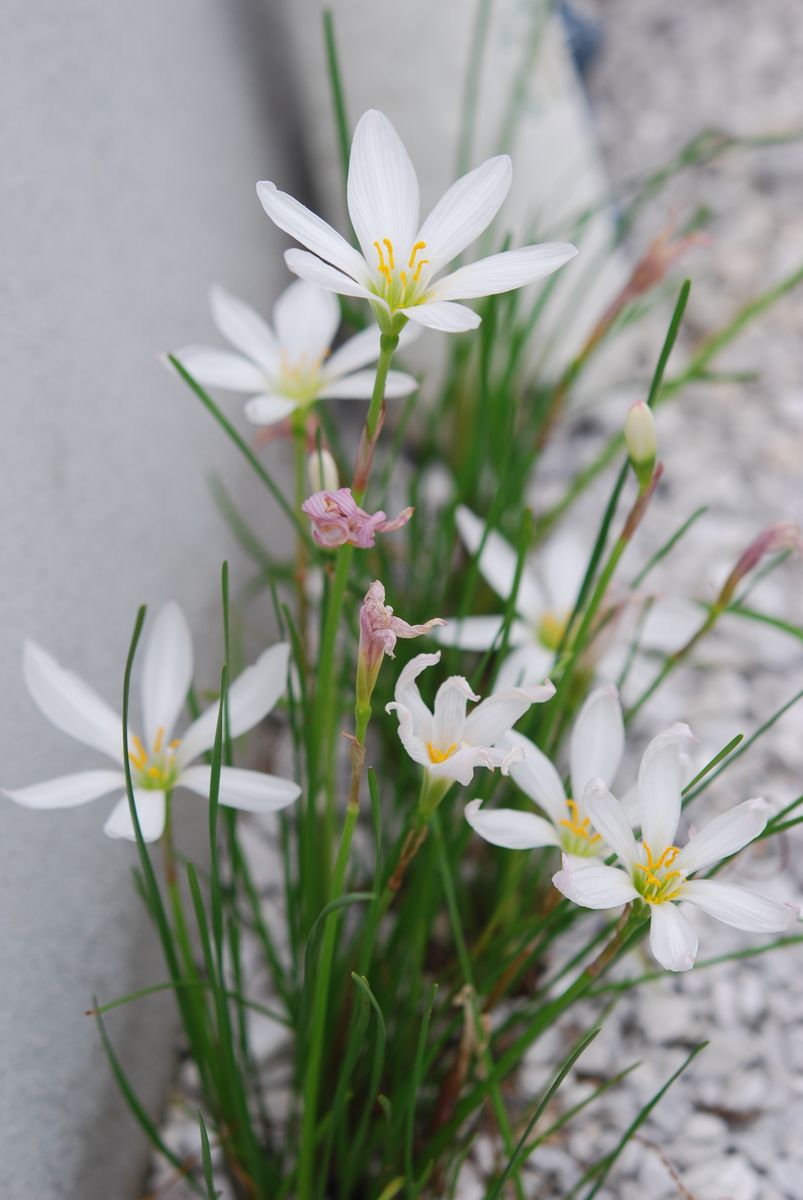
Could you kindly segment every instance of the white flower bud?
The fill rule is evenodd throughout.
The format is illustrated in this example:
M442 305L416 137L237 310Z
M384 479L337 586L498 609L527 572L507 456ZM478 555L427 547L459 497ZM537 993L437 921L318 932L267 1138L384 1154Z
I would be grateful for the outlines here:
M637 401L630 409L625 420L624 435L629 457L641 487L647 486L651 480L655 464L657 451L657 441L655 424L652 412L644 401Z
M336 491L340 485L336 463L331 453L326 448L322 448L309 455L307 464L308 476L312 492L316 493L322 491Z

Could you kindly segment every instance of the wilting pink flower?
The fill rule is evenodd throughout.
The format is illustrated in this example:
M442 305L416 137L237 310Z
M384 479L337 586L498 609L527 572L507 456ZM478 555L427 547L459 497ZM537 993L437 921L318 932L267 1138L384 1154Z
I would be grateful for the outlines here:
M376 533L394 532L409 521L414 511L413 507L407 507L393 521L388 521L383 510L371 515L359 507L352 495L350 488L345 487L334 491L320 491L309 497L301 506L301 510L311 520L313 537L318 544L330 548L338 547L347 543L359 548L367 549L373 547Z
M412 638L428 633L436 626L443 626L446 622L438 617L421 624L412 625L393 614L393 608L385 604L385 590L382 582L374 581L367 592L360 613L360 633L357 678L357 696L359 705L367 705L370 701L384 654L393 657L397 638Z
M719 600L719 604L726 605L730 602L737 586L746 575L757 567L766 556L789 551L803 552L803 536L797 525L790 521L783 521L770 526L761 532L742 554L721 589Z

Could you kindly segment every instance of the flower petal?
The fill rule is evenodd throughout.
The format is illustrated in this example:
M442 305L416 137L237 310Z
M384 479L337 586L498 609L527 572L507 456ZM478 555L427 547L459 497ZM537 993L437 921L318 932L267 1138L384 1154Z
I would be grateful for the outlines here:
M429 274L434 275L472 243L491 223L508 193L512 180L512 167L510 158L505 154L488 160L456 181L436 204L421 227L416 240L426 242L425 254L429 259Z
M577 254L576 247L566 243L545 243L502 252L463 267L434 283L430 293L434 299L447 301L471 299L501 293L524 286L557 270Z
M573 797L576 801L581 802L587 784L591 778L600 778L608 788L613 782L624 751L625 734L620 702L616 688L611 685L606 685L593 690L586 699L573 725L570 746L570 772Z
M323 359L329 350L340 323L340 305L332 293L302 279L298 279L289 285L278 299L274 307L273 315L280 351L292 367L298 359L306 359L308 365Z
M535 803L545 811L555 826L568 815L565 792L560 775L549 758L527 738L514 730L505 739L505 744L522 750L523 759L510 767L510 774L517 786Z
M465 817L471 827L485 840L496 846L513 849L527 849L560 844L558 837L552 825L547 821L533 814L511 809L482 809L482 800L474 800L466 806Z
M669 970L678 972L687 971L693 967L698 948L698 937L692 925L680 910L671 902L651 906L650 921L650 944L653 955L662 966Z
M350 218L368 264L378 265L379 259L374 243L389 239L397 256L407 256L412 248L419 220L419 191L416 173L408 154L394 127L384 114L376 110L368 110L359 120L353 136L347 182L347 202Z
M371 370L357 372L325 384L319 393L321 399L339 398L348 399L371 399L377 374ZM418 381L413 377L401 372L392 370L388 372L385 387L385 398L391 399L409 395L419 387Z
M482 616L455 618L450 618L446 626L434 632L433 637L441 644L447 646L456 646L468 651L484 651L490 649L500 637L504 622L504 616L498 616Z
M563 854L562 869L553 876L552 883L566 898L583 907L594 909L605 909L623 906L637 897L638 893L625 872L592 859L575 857Z
M404 708L409 712L416 734L423 742L432 740L432 714L420 695L416 680L425 669L440 662L441 654L437 652L432 654L421 654L414 657L402 670L396 682L394 693L394 701L386 706L386 711L390 712L395 708Z
M159 839L164 831L166 806L164 793L160 791L141 789L134 789L135 802L139 824L144 841L151 842ZM112 838L136 841L136 836L130 812L128 796L124 795L116 804L104 826L104 832Z
M344 342L326 361L321 370L321 378L332 382L377 360L380 352L380 330L375 324ZM405 348L416 341L423 331L418 326L408 323L401 332L399 339L399 350Z
M233 682L228 692L228 712L231 737L236 738L259 723L271 710L285 690L289 660L289 644L279 643L267 650ZM216 702L194 721L182 739L177 754L177 762L182 768L214 745L219 708Z
M219 802L224 805L253 813L261 813L277 811L286 807L295 801L301 793L301 787L294 781L252 770L223 766L220 771ZM182 772L177 781L177 786L185 787L209 799L211 784L211 766L199 765L188 768Z
M411 320L424 327L451 333L463 332L477 328L481 322L481 318L472 310L463 305L437 300L427 301L398 310Z
M227 351L199 346L188 346L176 352L174 356L194 379L203 385L224 388L234 391L247 392L264 388L266 383L266 374L251 362L239 355Z
M494 686L495 691L517 686L528 686L544 679L552 667L555 659L554 653L536 641L532 640L532 630L522 622L514 621L511 631L510 645L515 646L518 639L523 643L506 656L497 673Z
M582 798L583 807L588 814L594 827L608 845L632 874L634 865L639 861L639 850L632 829L621 804L610 792L601 778L594 778L587 783Z
M640 816L643 839L657 856L672 843L678 826L681 808L682 772L680 751L683 744L695 741L687 725L678 723L654 738L647 747L640 764L638 780Z
M295 411L298 406L296 401L274 394L262 394L252 397L245 405L244 410L246 418L256 425L267 426L278 423Z
M480 698L473 692L464 676L451 676L440 685L436 694L434 704L434 715L431 740L433 747L445 751L454 744L459 745L464 739L464 729L467 725L466 716L466 705L468 700L476 701Z
M490 770L500 768L503 774L507 773L507 764L509 753L502 749L466 745L441 762L435 763L429 761L425 764L429 773L434 777L453 780L464 786L471 784L475 769L479 767Z
M187 697L192 678L193 666L193 650L192 639L185 615L177 603L169 602L160 611L151 627L144 652L142 683L143 726L147 745L152 748L161 730L162 742L170 742L175 723Z
M121 762L123 748L122 720L91 687L76 675L62 668L49 653L32 641L26 641L23 652L23 674L29 693L40 710L50 722L67 735Z
M344 295L367 299L386 308L388 307L385 301L376 295L364 284L359 282L305 250L288 249L284 256L287 267L301 279L326 290Z
M738 885L705 879L689 881L683 888L682 900L696 905L715 918L738 929L755 932L778 932L788 929L798 921L800 913L796 906L776 901Z
M551 699L555 693L555 686L547 679L541 684L495 691L478 705L466 719L464 737L470 744L492 746L517 723L532 704L543 703Z
M275 224L318 256L359 282L368 285L371 277L364 259L336 230L290 195L279 191L272 182L262 181L257 184L257 194L266 212Z
M771 813L771 806L763 799L751 799L716 817L692 837L675 860L673 867L689 875L718 862L735 853L757 837L765 828Z
M3 789L4 794L17 804L34 809L51 809L66 808L84 804L97 798L125 784L125 776L119 771L97 770L58 777L41 783L18 789Z
M490 529L485 540L478 564L480 573L496 594L506 601L512 592L516 573L517 557L515 550L496 530ZM525 564L517 594L516 611L533 624L544 608L543 597L538 583ZM455 518L458 532L469 554L476 555L482 542L486 526L484 522L467 507L460 505L456 511Z
M221 334L233 345L256 364L267 375L273 375L279 368L279 348L273 331L264 319L253 308L218 285L214 285L210 290L210 303L214 321Z

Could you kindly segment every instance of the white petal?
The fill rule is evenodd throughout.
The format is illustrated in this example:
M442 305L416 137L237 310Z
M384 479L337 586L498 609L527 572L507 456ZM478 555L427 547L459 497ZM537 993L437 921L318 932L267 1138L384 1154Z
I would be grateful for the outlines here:
M31 697L48 720L67 735L111 757L119 762L122 758L123 739L121 718L78 676L62 668L51 655L33 641L26 641L23 652L23 675Z
M474 800L466 806L465 817L471 827L488 842L496 846L513 849L527 849L560 844L554 828L549 822L533 814L511 809L482 809L482 800Z
M673 867L688 875L714 864L735 853L757 837L765 828L772 811L771 806L761 799L751 799L716 817L692 837L675 860Z
M5 795L18 804L33 809L55 809L77 806L95 799L125 784L125 776L119 771L108 771L98 770L69 775L52 779L45 782L18 789L3 789Z
M497 640L501 641L501 632L505 617L501 616L483 616L456 618L450 618L445 626L432 630L432 637L443 646L456 646L468 651L484 651L490 649Z
M539 556L543 586L548 606L568 616L573 609L588 565L589 552L584 542L570 531L562 530L559 534L549 539L544 545Z
M318 398L368 399L372 396L376 377L374 370L360 371L323 385ZM391 399L406 396L418 389L419 383L415 378L401 372L390 370L387 376L384 394L386 398Z
M476 768L481 767L490 771L500 767L505 774L506 752L503 750L484 747L475 747L466 745L441 763L426 762L427 771L434 777L453 780L464 786L470 785Z
M511 687L528 686L544 679L553 666L555 655L539 642L532 640L532 630L522 622L514 622L511 632L511 644L516 646L515 632L520 631L523 644L507 655L496 676L494 690L504 690Z
M262 394L252 397L245 405L244 410L246 418L256 425L267 426L275 424L283 420L298 408L297 402L279 395Z
M142 683L142 701L144 730L147 746L152 747L161 729L164 745L170 741L174 725L187 697L193 674L193 650L191 634L184 614L177 602L169 602L161 610L151 626L144 653Z
M651 906L650 921L650 944L653 955L662 966L669 970L679 972L688 970L693 967L698 948L698 936L688 920L672 902L665 903Z
M672 843L676 832L681 809L682 771L680 753L682 745L695 740L685 724L676 724L653 739L647 747L640 764L638 782L642 837L656 856Z
M413 711L405 705L397 702L391 702L386 707L387 712L396 711L399 724L398 729L399 738L408 755L416 762L428 768L432 765L425 741L421 734L425 730L421 721L416 726L416 717ZM431 715L427 709L425 720L427 724L425 735L428 739L432 735L429 726L431 722Z
M391 711L397 705L405 708L410 714L415 732L424 742L432 740L432 714L421 697L416 681L419 675L426 669L440 662L441 654L437 652L432 654L421 654L414 657L402 670L397 680L394 692L394 702L386 706L386 711Z
M573 725L570 746L570 775L574 800L580 801L590 778L599 778L609 787L613 782L623 754L625 737L621 706L616 688L610 684L593 690L586 699Z
M576 248L566 243L545 243L496 254L461 268L436 282L430 292L434 299L447 301L471 299L501 293L521 287L554 272L577 254Z
M782 903L755 893L741 886L712 880L703 879L688 882L683 887L682 900L696 905L715 918L738 929L755 932L781 932L793 926L799 920L799 909L794 905Z
M293 803L301 793L301 787L293 781L252 770L223 766L220 772L218 803L245 811L259 813L278 811ZM181 772L176 786L183 786L209 799L211 783L211 767L198 765Z
M427 328L452 333L463 332L477 328L481 322L481 318L472 310L463 305L437 300L433 300L406 307L399 310L411 320Z
M506 154L488 160L456 181L435 206L421 227L416 240L426 242L425 256L429 258L429 273L434 274L458 255L478 237L492 221L508 193L512 180L512 168L510 159Z
M620 802L611 794L602 779L594 778L587 784L582 797L583 808L589 815L592 825L631 873L635 863L639 861L639 850L629 822Z
M568 815L565 792L560 775L549 758L527 738L513 730L505 739L505 744L520 749L523 755L523 759L511 766L510 773L515 783L531 800L542 808L556 825Z
M330 292L299 278L288 286L276 302L272 313L281 352L292 367L299 358L313 362L322 360L329 350L340 323L340 306L334 295Z
M289 645L281 642L265 651L252 666L246 668L228 689L228 709L230 733L233 739L255 726L271 711L286 687L289 658ZM214 704L196 719L183 737L177 755L178 764L185 765L213 746L218 719L219 705Z
M375 267L380 260L373 242L390 239L396 257L407 256L412 248L419 219L419 193L417 176L403 143L387 117L377 110L369 110L360 118L354 133L349 164L347 187L347 203L350 217L366 260Z
M257 184L258 196L266 212L274 223L313 252L359 282L366 284L370 282L370 275L366 264L361 255L331 226L290 195L280 192L273 183L264 181Z
M296 249L287 250L284 256L287 268L303 280L333 293L367 299L388 308L386 302L378 297L366 286L328 264L307 251Z
M190 346L177 351L174 356L194 379L202 385L220 387L239 392L249 392L266 387L266 374L251 362L239 355L230 352L199 346Z
M279 367L279 351L275 335L267 323L253 308L218 285L214 285L210 291L210 302L214 321L223 336L233 345L260 367L265 374L273 375Z
M466 705L468 700L478 701L479 697L473 692L465 678L461 676L451 676L441 684L435 696L431 744L439 750L446 751L451 745L461 743L464 738L464 728L466 724Z
M165 819L165 794L160 791L135 788L134 792L137 816L144 841L151 842L159 839L164 831ZM136 841L136 836L131 816L128 798L126 794L117 802L104 826L104 831L109 837Z
M489 585L503 600L507 600L512 591L516 572L517 554L504 537L492 528L485 541L478 565L480 573ZM540 588L525 564L517 595L516 610L526 619L534 623L544 606ZM464 505L457 507L455 518L458 532L468 552L472 555L476 554L482 542L486 524Z
M548 680L538 685L496 691L480 703L470 714L466 721L464 737L471 744L493 746L503 734L509 732L533 704L546 702L554 696L556 687Z
M583 907L594 909L606 909L622 906L639 896L629 877L624 871L591 859L574 857L564 854L562 869L553 876L552 883L566 898Z
M352 372L377 361L380 351L380 330L375 324L344 342L331 356L322 367L321 376L328 381L334 381Z

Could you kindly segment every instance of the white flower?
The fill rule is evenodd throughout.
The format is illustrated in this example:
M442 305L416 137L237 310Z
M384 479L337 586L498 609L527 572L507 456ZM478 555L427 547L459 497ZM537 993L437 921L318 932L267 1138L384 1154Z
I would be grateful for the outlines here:
M651 949L658 962L668 970L685 971L693 966L699 945L696 932L678 904L689 902L732 927L755 932L784 931L798 920L799 910L731 883L689 877L735 853L757 837L765 827L771 810L764 800L752 799L717 817L690 838L682 850L674 842L681 811L681 744L692 736L685 725L677 725L657 736L646 749L640 766L638 784L642 840L637 842L622 806L600 778L589 781L585 793L585 803L591 822L622 863L622 868L606 865L598 861L564 854L562 869L553 877L553 884L569 899L582 906L595 909L615 908L639 900L649 907Z
M546 846L556 846L573 855L595 857L609 853L600 835L592 830L583 799L587 785L593 777L602 778L608 786L612 784L621 761L624 747L624 727L617 691L612 685L605 685L590 692L575 721L570 740L570 764L571 796L567 796L560 774L548 757L523 735L513 732L507 735L505 744L520 751L522 756L510 769L510 775L521 790L543 810L547 817L512 809L483 809L481 800L473 800L465 809L466 819L476 832L493 845L513 849L528 849Z
M319 399L370 399L376 373L360 369L377 360L380 349L380 333L374 326L349 339L330 356L330 349L340 322L340 306L332 294L305 282L296 281L283 292L273 308L273 329L251 307L216 285L209 293L213 317L220 332L240 353L203 347L186 347L174 355L199 383L252 394L245 406L246 417L257 425L271 425ZM406 396L417 388L417 381L408 375L392 370L388 376L385 394L388 398Z
M503 155L489 160L454 183L419 226L419 187L415 170L394 127L382 113L371 109L361 117L354 134L349 165L347 195L349 214L361 248L361 254L332 227L270 181L257 184L258 195L269 217L282 229L309 249L286 251L287 266L299 276L336 293L370 300L381 326L398 332L405 318L444 332L458 332L477 327L480 319L472 310L453 302L517 289L553 272L576 255L576 248L563 242L533 245L491 256L443 276L442 270L477 238L492 221L510 189L513 171L509 157Z
M142 683L142 738L129 734L128 750L137 811L144 840L158 840L165 826L166 793L181 786L208 798L212 767L192 764L214 744L219 708L215 704L192 722L180 740L173 737L174 726L187 697L193 670L193 648L189 629L181 608L171 601L160 611L150 630L143 658ZM47 809L77 806L126 786L122 754L122 719L79 677L61 667L45 650L29 640L24 646L23 669L27 689L42 712L58 729L114 760L116 769L96 770L61 777L20 789L3 789L10 799L28 808ZM233 682L228 692L228 711L231 736L236 737L255 726L273 707L285 689L290 648L280 643L266 651ZM219 803L258 814L284 808L298 798L301 788L292 781L254 771L224 766L220 773ZM135 839L128 798L125 794L117 803L103 829L110 837Z
M409 755L426 769L430 776L444 780L455 780L464 785L471 782L475 767L500 768L504 774L522 755L518 749L498 744L532 704L547 701L554 695L555 688L548 680L540 685L498 691L480 703L470 714L466 713L467 700L480 701L463 676L451 676L440 686L436 695L433 714L422 700L416 681L421 671L440 661L440 653L418 655L402 670L395 688L395 701L387 705L387 711L396 710L399 721L399 736Z

